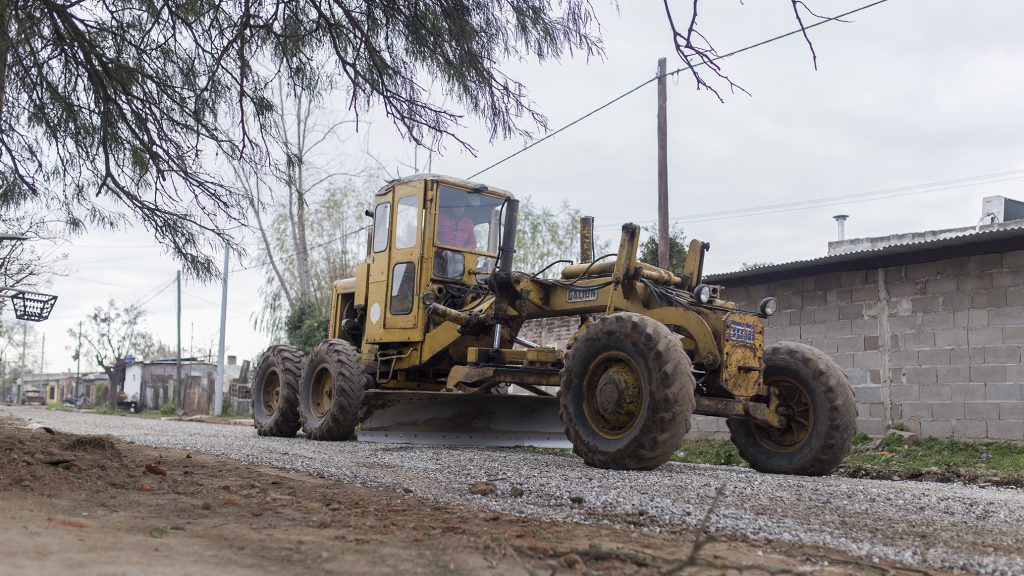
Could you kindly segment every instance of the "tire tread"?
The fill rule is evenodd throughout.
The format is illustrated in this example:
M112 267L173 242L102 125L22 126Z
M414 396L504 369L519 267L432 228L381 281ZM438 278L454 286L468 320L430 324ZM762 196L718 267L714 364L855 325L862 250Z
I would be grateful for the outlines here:
M690 361L677 336L661 323L641 314L622 312L602 317L590 323L577 335L573 347L566 353L559 394L562 418L567 436L572 443L574 453L583 458L588 465L600 468L635 470L652 470L670 459L682 443L682 439L689 430L695 401L693 394L694 383ZM646 359L651 367L650 406L658 411L646 419L640 434L626 445L612 451L603 450L588 438L588 434L579 427L586 424L572 421L570 402L571 388L588 366L578 366L590 348L601 345L602 340L612 335L631 340L642 350L647 350Z
M283 437L293 437L301 427L299 415L298 388L304 360L304 353L297 348L285 345L275 345L265 351L258 364L252 397L253 402L254 426L260 436ZM264 417L261 403L263 381L271 370L278 371L280 382L280 394L277 409L274 414Z
M856 409L854 396L845 373L830 356L810 346L792 342L782 342L765 348L765 364L775 357L783 358L805 366L813 382L820 387L824 397L824 410L817 410L810 434L820 433L824 435L820 444L797 463L784 462L773 452L760 445L749 430L751 425L746 419L729 419L727 423L732 435L732 440L742 458L756 470L764 472L813 476L828 475L843 461L850 451L852 438L856 431ZM818 422L819 412L824 412L824 421Z

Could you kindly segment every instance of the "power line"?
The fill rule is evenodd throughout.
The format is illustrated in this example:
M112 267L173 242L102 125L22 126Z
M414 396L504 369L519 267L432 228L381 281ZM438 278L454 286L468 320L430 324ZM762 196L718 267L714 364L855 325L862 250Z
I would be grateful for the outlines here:
M332 239L307 247L305 251L299 251L277 257L276 260L279 261L295 257L302 253L307 253L311 250L323 247L338 241L352 236L367 229L371 226L365 225L353 231ZM270 264L271 260L266 258L266 260L243 267L232 270L228 274L232 274L257 268Z
M849 11L834 17L830 17L826 19L745 47L728 53L711 58L707 61L681 67L666 74L666 76L674 75L751 50L806 31L826 23L839 20L856 13L881 4L889 0L880 0ZM609 107L657 80L658 75L641 83L602 105L590 111L566 125L546 135L534 142L467 177L470 180L494 168L568 129L597 113Z
M57 275L60 277L101 285L114 287L135 292L143 293L144 294L153 289L144 289L127 287L122 284L101 281L70 275Z
M175 278L165 285L154 294L143 301L139 303L139 308L143 307L151 301L171 287L176 282L176 278Z
M857 203L958 189L1024 179L1024 169L967 177L924 184L912 185L865 192L845 194L821 198L695 214L669 219L673 222L686 223L715 221L741 217L794 211L821 207L845 203ZM598 229L609 230L617 228L614 224L594 227ZM639 224L654 223L653 219L635 221Z

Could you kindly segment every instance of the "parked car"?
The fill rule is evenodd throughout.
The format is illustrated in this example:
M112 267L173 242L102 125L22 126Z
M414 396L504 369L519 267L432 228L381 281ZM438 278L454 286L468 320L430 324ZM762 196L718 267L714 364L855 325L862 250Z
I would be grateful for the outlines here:
M37 389L28 389L23 392L22 397L21 404L26 405L32 404L39 405L45 405L45 400L41 391Z

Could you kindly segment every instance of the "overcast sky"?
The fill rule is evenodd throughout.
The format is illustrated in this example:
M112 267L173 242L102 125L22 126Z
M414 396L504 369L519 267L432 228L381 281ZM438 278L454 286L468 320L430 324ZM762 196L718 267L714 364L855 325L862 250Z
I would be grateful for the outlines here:
M712 243L705 271L734 271L744 262L781 262L822 256L836 235L835 214L848 213L847 238L975 225L983 196L1000 195L1024 199L1024 38L1024 1L1002 0L973 2L893 0L853 16L849 24L829 23L810 31L819 60L815 71L807 45L798 35L724 60L723 69L752 95L730 94L722 84L724 105L705 91L698 92L686 72L668 81L670 218L682 222L687 236ZM628 220L648 225L656 219L656 87L653 83L572 128L476 178L554 208L565 200L596 219L599 234L616 245L619 226ZM48 371L74 370L67 330L108 298L147 302L147 327L166 343L175 340L173 277L179 266L152 241L151 234L141 229L116 233L90 232L66 246L68 274L47 290L60 296L50 320L34 326L46 335L45 366ZM540 66L528 62L508 64L506 71L527 85L536 104L556 129L655 75L657 58L668 56L670 70L679 67L660 2L624 2L618 14L602 0L595 0L604 32L606 58ZM791 30L795 25L787 0L763 0L759 2L706 2L699 22L722 54ZM230 275L227 337L229 354L252 359L269 341L251 327L258 304L259 271L245 271ZM187 283L183 288L182 348L216 346L221 286ZM433 161L432 171L465 178L524 146L522 141L488 143L486 132L470 123L462 133L479 151L476 157L452 145ZM350 155L366 143L384 163L408 160L413 154L382 115L371 115L348 145ZM837 196L848 200L800 209L753 209ZM822 13L837 14L868 2L811 2ZM914 194L882 197L870 193L898 188ZM971 186L925 186L957 179ZM39 347L28 355L39 365ZM677 1L681 15L689 2Z

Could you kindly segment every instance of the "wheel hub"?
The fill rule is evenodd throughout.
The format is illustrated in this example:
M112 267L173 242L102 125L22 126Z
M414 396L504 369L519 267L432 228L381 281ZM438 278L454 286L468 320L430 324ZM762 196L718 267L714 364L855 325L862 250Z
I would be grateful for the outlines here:
M322 368L314 375L313 384L310 391L310 408L314 415L319 419L323 419L329 412L332 402L333 375L326 368Z
M754 424L753 429L757 438L765 445L779 452L787 452L799 448L806 440L810 433L814 420L814 412L808 395L799 384L787 378L779 378L770 383L770 405L775 404L774 411L780 416L786 419L786 427L781 429L770 428Z
M274 372L268 375L263 387L261 397L264 414L269 417L273 415L277 410L280 399L280 379L278 373Z
M637 373L628 365L622 362L613 362L597 374L593 374L586 391L588 399L586 403L588 418L596 430L602 435L610 438L621 437L633 426L639 417L643 404L643 384Z

